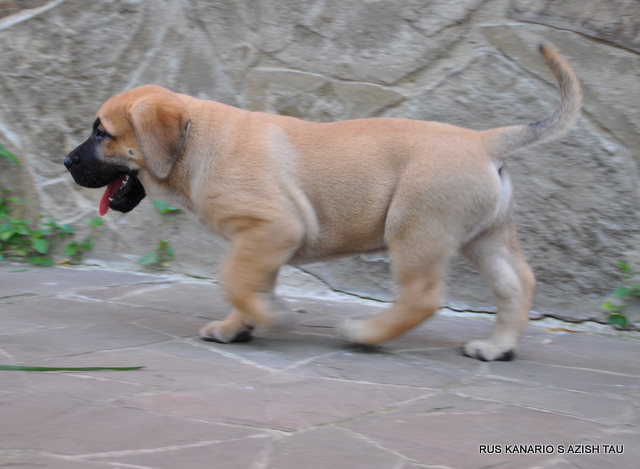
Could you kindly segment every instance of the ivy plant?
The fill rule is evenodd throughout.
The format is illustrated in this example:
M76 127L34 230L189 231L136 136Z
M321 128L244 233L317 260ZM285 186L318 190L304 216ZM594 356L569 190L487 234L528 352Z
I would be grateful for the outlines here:
M174 256L174 249L166 240L159 240L157 246L154 251L145 253L137 262L150 269L162 269L170 266ZM154 200L152 203L159 214L166 215L158 225L161 226L170 219L171 216L181 210L181 208L173 207L167 202L159 200Z
M71 225L58 223L55 218L47 217L42 215L38 217L39 224L25 216L27 202L14 195L12 189L3 189L0 195L0 261L7 259L24 260L30 263L43 266L50 266L55 264L50 254L57 244L73 237L75 230ZM65 255L71 256L75 261L79 261L84 253L92 249L93 243L89 235L82 241L71 240L64 248ZM17 157L0 144L0 159L5 159L19 166L20 162ZM93 231L102 224L102 219L96 218L88 223Z
M623 281L623 285L617 287L613 294L615 301L607 301L601 304L601 307L609 312L609 323L622 328L628 328L630 324L626 313L628 302L633 298L640 298L640 282L639 273L633 270L630 266L623 262L619 262L618 267Z

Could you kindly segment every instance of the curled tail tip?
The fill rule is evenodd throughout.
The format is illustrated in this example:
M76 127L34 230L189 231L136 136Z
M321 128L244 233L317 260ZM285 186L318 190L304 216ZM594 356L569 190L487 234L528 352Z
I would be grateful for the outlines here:
M537 48L547 63L551 59L557 58L560 55L556 48L549 43L539 42Z
M555 77L559 85L561 98L560 105L552 115L541 121L525 125L518 125L494 129L495 140L490 153L496 158L501 157L518 149L532 145L538 142L548 141L559 137L572 127L578 118L582 104L582 94L580 84L572 68L552 45L541 41L537 45L538 50Z

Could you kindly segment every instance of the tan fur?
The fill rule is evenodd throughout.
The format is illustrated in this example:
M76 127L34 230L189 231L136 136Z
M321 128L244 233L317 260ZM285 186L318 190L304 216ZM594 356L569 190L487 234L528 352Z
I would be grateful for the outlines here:
M135 131L140 149L145 160L147 167L153 176L160 180L166 180L186 142L190 123L189 114L178 98L171 94L150 92L141 97L130 106L128 117Z
M481 131L469 130L442 123L390 118L363 119L330 123L316 123L283 116L241 110L212 101L199 100L154 86L143 86L112 97L97 112L102 126L115 138L104 144L103 161L123 162L139 172L138 178L148 193L179 202L198 215L207 228L230 239L232 248L223 270L224 286L234 309L228 319L210 323L201 330L201 337L229 343L253 325L271 325L278 317L271 299L278 271L283 264L323 260L349 254L389 250L400 289L398 301L386 312L368 319L347 321L340 330L343 337L356 343L371 344L393 339L430 317L439 306L443 274L452 255L459 250L475 265L494 291L498 303L497 324L491 339L466 343L464 353L483 360L510 359L527 322L535 280L519 249L512 217L512 186L501 157L518 148L558 136L574 123L580 107L580 85L569 67L550 46L543 46L542 53L559 80L563 100L557 113L542 123Z

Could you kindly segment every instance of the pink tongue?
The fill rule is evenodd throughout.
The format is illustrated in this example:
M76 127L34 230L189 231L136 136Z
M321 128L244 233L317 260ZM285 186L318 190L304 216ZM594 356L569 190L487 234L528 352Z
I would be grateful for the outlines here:
M115 192L121 187L126 177L127 176L123 174L110 183L108 185L101 199L99 206L99 212L100 216L104 216L108 212L110 200Z

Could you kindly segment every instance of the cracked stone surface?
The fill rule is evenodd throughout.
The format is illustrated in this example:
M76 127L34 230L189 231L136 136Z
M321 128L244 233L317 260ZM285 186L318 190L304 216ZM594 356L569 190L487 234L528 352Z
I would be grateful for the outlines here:
M617 0L610 2L604 2L597 0L584 0L579 3L569 2L555 2L551 0L511 0L508 12L510 17L529 22L542 24L573 31L604 40L640 53L640 32L638 28L637 21L640 14L640 6L636 0Z
M584 110L576 127L563 139L510 155L508 163L515 182L519 239L538 280L534 313L574 321L608 319L599 305L621 284L617 264L623 261L640 269L640 66L639 2L635 0L365 0L168 0L152 2L133 0L0 0L0 143L20 158L20 168L0 157L0 189L15 189L14 194L32 201L24 213L35 221L40 213L77 226L77 240L83 239L103 191L77 187L62 164L64 157L88 136L97 109L110 95L147 83L250 110L283 114L316 121L391 116L442 121L477 129L536 121L548 116L558 101L557 85L535 49L540 41L553 42L573 66L584 88ZM215 278L227 246L184 211L167 216L157 213L148 197L131 214L108 213L102 232L94 237L91 262L128 269L163 239L175 249L174 271ZM383 301L392 299L395 291L388 257L378 254L351 257L303 267L335 290ZM492 312L494 301L478 274L463 262L455 262L449 273L449 308ZM630 319L640 330L640 308L636 305Z
M216 283L177 276L102 270L93 268L44 268L5 264L0 265L0 364L61 367L144 366L141 370L44 372L0 371L0 467L95 469L120 468L155 469L227 467L257 469L321 469L518 468L635 468L640 454L637 443L640 438L640 335L636 332L618 336L581 333L570 325L546 328L533 322L527 330L516 361L484 363L462 356L457 349L463 342L488 335L494 322L478 316L444 312L399 339L367 350L350 346L334 338L336 324L344 317L367 316L384 307L371 302L305 295L305 289L284 294L295 320L289 331L258 330L250 343L222 345L198 340L196 332L207 320L225 317L230 308ZM513 445L545 445L553 451L524 454L513 453ZM579 448L597 450L597 454L573 454ZM607 446L623 450L621 454L604 453Z

